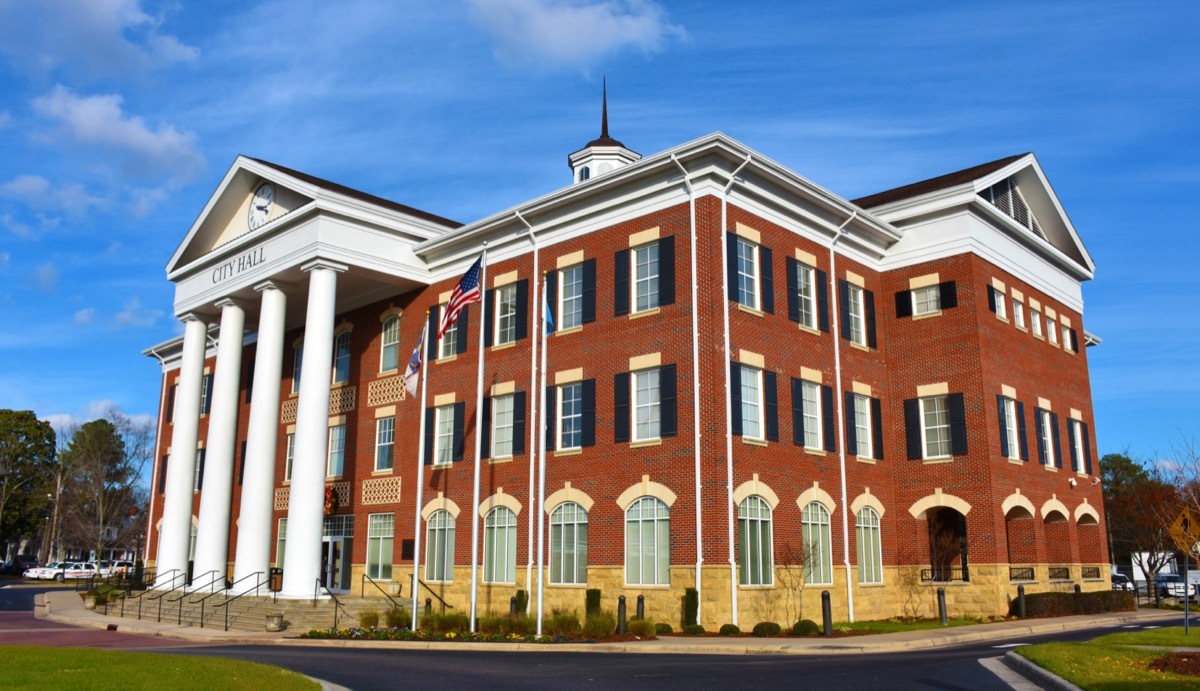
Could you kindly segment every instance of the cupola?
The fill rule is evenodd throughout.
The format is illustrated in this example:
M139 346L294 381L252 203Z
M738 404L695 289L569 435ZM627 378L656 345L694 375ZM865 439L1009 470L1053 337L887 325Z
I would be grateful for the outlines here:
M606 80L603 87L601 132L599 137L591 141L582 149L570 154L568 160L575 183L583 182L639 160L641 155L627 148L619 141L609 136L607 112Z

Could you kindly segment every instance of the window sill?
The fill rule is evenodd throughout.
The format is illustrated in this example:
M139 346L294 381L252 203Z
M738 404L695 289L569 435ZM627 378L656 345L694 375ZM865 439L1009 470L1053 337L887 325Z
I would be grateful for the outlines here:
M804 324L797 324L798 329L803 332L818 336L822 336L822 332L816 328L811 327Z
M637 319L645 317L654 316L660 314L661 308L659 307L655 307L635 312L631 312L628 316L629 320Z
M343 479L343 474L337 475L327 475L325 478L325 482L335 482L339 481Z
M737 305L739 311L756 316L761 317L765 316L764 312L754 308L750 307L744 305L739 302Z
M657 439L654 439L630 442L629 447L632 449L651 447L662 445L662 438Z
M561 457L581 455L583 450L580 448L573 448L571 449L567 449L557 450L553 452L554 457Z
M547 583L547 588L575 589L575 590L586 589L588 588L588 584L584 583L580 584L565 584Z
M345 387L349 385L349 381L335 382L331 382L331 389L337 389Z
M378 373L377 378L382 378L395 375L399 373L399 369L397 367L396 369L382 370Z
M1028 333L1028 328L1024 326L1020 325L1016 325L1016 327L1019 331Z
M452 355L450 356L442 357L435 360L434 363L436 365L455 361L457 359L457 355Z
M871 465L875 465L877 463L876 459L865 457L857 457L857 455L855 459L857 463L858 462Z
M1043 465L1043 467L1046 471L1053 472L1057 473L1060 470L1056 467L1051 465Z
M929 458L923 459L923 463L928 465L933 464L941 464L950 463L954 460L953 456L947 456L945 457L939 457Z
M1006 460L1011 464L1022 465L1026 462L1020 459L1007 458Z
M1041 340L1045 341L1045 337L1042 334L1034 333L1032 334L1035 339Z
M860 588L868 589L885 588L887 587L887 584L883 582L879 582L877 583L857 583L856 585Z
M516 345L516 340L509 342L505 343L491 346L489 350L492 352L514 348Z
M497 458L488 458L488 464L493 465L508 463L513 461L514 457L510 455L510 456L501 457Z
M568 328L564 328L560 330L556 330L553 335L558 336L563 336L581 332L583 329L582 325Z
M805 454L817 457L825 457L828 452L820 449L816 449L805 447L804 452Z
M1006 324L1010 324L1010 320L1006 317L997 314L996 317L997 320L1002 322Z
M865 352L871 352L872 350L871 348L863 344L860 344L852 341L849 345L853 348Z
M760 447L767 447L768 443L766 440L746 437L742 436L741 440L743 444Z
M638 588L650 590L670 590L670 584L653 585L645 584L635 584L625 583L625 588Z
M390 468L386 469L377 469L372 472L372 476L376 476L393 475L395 471L394 472L394 468Z
M1054 341L1048 341L1049 345L1050 345L1055 348L1060 348L1060 344L1058 342Z
M739 583L738 586L739 590L750 591L762 591L773 590L776 586L773 584L743 584Z
M441 470L448 469L453 467L453 463L434 464L430 464L430 468L434 470ZM453 582L451 581L439 581L442 582Z
M918 314L914 314L912 318L913 321L917 321L942 316L943 311L940 309L935 311L927 313Z

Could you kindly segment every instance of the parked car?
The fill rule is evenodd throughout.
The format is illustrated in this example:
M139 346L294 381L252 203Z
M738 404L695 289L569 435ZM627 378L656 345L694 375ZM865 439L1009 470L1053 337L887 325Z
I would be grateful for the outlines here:
M1195 595L1195 586L1185 583L1183 577L1177 574L1159 574L1155 576L1155 587L1162 597L1190 598Z
M40 564L36 556L29 555L20 555L10 562L6 562L3 573L17 575L22 575L26 570L38 567Z
M114 562L111 571L113 575L122 576L129 576L133 574L134 566L132 561L124 560L119 560Z
M1120 574L1112 574L1112 589L1118 591L1134 591L1134 586L1128 577Z
M44 579L51 579L59 566L61 562L52 562L44 566L29 568L22 574L24 578L37 580Z
M69 562L54 574L53 579L62 582L66 580L81 579L89 578L97 575L98 571L96 563L91 562Z

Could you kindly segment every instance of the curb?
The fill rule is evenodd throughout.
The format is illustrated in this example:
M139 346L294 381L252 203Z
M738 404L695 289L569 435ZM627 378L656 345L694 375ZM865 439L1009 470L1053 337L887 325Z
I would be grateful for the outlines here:
M1015 652L1010 651L1003 656L1002 662L1011 669L1044 689L1051 691L1083 691L1080 687L1033 663Z

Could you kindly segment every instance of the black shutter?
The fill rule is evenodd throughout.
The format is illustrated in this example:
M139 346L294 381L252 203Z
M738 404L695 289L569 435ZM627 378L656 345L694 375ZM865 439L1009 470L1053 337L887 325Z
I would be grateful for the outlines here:
M630 314L630 251L626 249L615 252L614 260L614 316L620 316Z
M558 320L557 281L558 275L558 271L547 271L545 275L544 289L545 293L544 302L547 307L547 318L556 325L556 329L560 326Z
M440 305L434 305L430 310L428 314L426 337L427 351L426 355L428 360L436 360L438 355L438 345L437 330L439 325L440 313Z
M788 319L794 322L800 323L799 281L798 280L799 262L795 259L791 257L785 257L786 286L788 305Z
M582 266L582 323L591 323L595 321L596 315L596 259L586 259Z
M912 305L912 292L908 290L895 292L895 305L897 318L906 318L912 316L913 312Z
M742 420L742 410L741 387L740 379L741 377L741 366L736 362L729 362L730 369L731 423L731 433L734 437L743 435Z
M1029 458L1027 440L1027 431L1024 407L1023 402L1017 401L1015 404L1017 419L1018 433L1019 451L1021 460L1027 462Z
M1009 457L1010 452L1007 435L1007 419L1005 402L1006 397L1002 395L997 395L997 403L999 424L1000 436L1000 454L1005 458Z
M424 464L432 466L434 457L433 450L436 441L435 432L435 428L436 408L430 407L425 409L425 423L424 421L425 433Z
M203 414L209 414L211 410L213 398L213 389L214 375L211 373L204 376L203 386L206 393Z
M802 380L792 377L791 382L792 406L793 436L793 441L796 446L804 446L803 403L803 385Z
M1062 459L1060 437L1058 418L1058 414L1051 412L1050 415L1052 431L1052 438L1054 447L1055 467L1062 468Z
M590 447L595 445L596 411L596 382L594 378L582 381L581 399L582 403L581 420L581 447Z
M873 453L875 460L884 460L884 455L883 428L882 424L881 407L881 401L877 398L871 398L871 412L873 445Z
M516 391L513 395L513 435L512 452L513 456L525 454L526 395L526 391Z
M951 439L951 454L955 456L967 455L968 451L968 445L964 395L959 392L948 396Z
M158 494L165 494L165 489L167 466L169 455L163 454L160 460L158 479Z
M939 284L939 300L941 309L948 309L957 307L958 303L956 285L955 281L947 281Z
M247 364L247 371L244 403L249 405L252 401L253 382L255 369L255 360L249 360Z
M528 335L529 291L529 283L528 279L518 280L516 287L516 313L515 311L516 329L515 340L525 339Z
M987 286L988 306L990 311L994 313L997 311L997 297L995 289L990 285Z
M727 275L726 277L728 296L729 301L738 302L738 294L737 245L737 237L734 233L726 232L726 253L727 257L726 264Z
M779 440L777 376L773 371L763 371L764 385L765 419L766 440L774 442Z
M461 461L463 457L465 414L465 402L456 402L453 407L454 415L453 434L452 461Z
M492 408L492 397L486 395L483 399L483 412L482 429L478 431L482 435L481 440L481 458L490 458L491 454L490 443L491 439L492 417L491 406Z
M168 395L166 417L168 423L173 423L173 419L176 395L178 384L172 384L169 389Z
M773 254L770 248L760 244L759 251L761 297L760 302L762 312L769 314L774 314L773 269Z
M921 460L923 456L922 441L921 436L922 422L920 418L920 412L919 399L905 399L904 405L906 437L907 457L911 460Z
M240 447L240 460L238 478L238 486L242 486L244 481L244 476L246 464L247 444L247 440L242 440Z
M1044 431L1044 421L1043 410L1040 408L1035 408L1035 429L1039 464L1046 465L1046 453Z
M490 347L494 344L493 335L493 320L495 308L495 289L485 290L482 308L482 323L484 342L484 347Z
M844 414L846 430L846 446L848 454L857 455L857 431L855 425L855 409L854 411L855 396L853 392L844 392Z
M821 386L823 422L824 432L824 442L826 451L832 452L837 450L836 439L836 417L834 411L834 400L832 386Z
M1076 440L1075 425L1069 420L1067 424L1068 436L1068 443L1071 462L1071 470L1076 471L1082 469L1076 448Z
M469 328L469 322L470 304L462 308L457 317L456 354L462 354L467 351ZM490 329L488 333L490 337Z
M677 435L677 400L676 389L677 377L675 364L661 366L659 373L660 415L660 437L673 437Z
M203 489L206 455L206 449L200 449L199 452L197 462L199 467L196 488L198 491Z
M1091 447L1088 424L1080 422L1080 426L1083 437L1084 462L1085 472L1090 475L1093 473L1093 468L1091 454Z
M864 308L866 327L867 346L873 349L877 348L877 341L875 304L873 291L863 289Z
M675 236L668 236L660 239L658 243L659 255L659 305L675 304Z
M545 390L545 417L546 423L543 432L545 443L545 449L552 452L556 447L557 440L556 431L556 422L558 399L558 387L554 386L547 386Z
M624 372L614 375L614 442L619 443L628 442L630 438L630 372Z
M1078 340L1077 331L1072 327L1069 331L1071 342L1072 351L1079 352L1079 344Z
M849 285L847 281L839 279L837 282L840 324L840 334L842 338L849 340L851 335L849 304Z
M820 331L827 333L830 331L828 284L828 277L827 273L818 269L815 273L817 278L817 292L818 326Z

